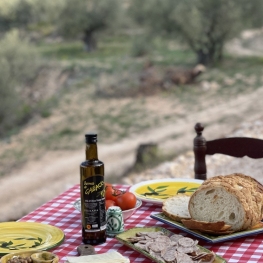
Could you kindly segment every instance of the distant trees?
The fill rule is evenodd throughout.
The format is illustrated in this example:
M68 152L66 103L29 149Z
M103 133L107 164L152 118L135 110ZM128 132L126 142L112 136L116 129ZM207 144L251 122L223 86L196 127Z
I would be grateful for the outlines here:
M20 37L18 30L14 29L5 34L4 38L0 40L0 137L11 131L15 126L24 123L31 113L31 108L23 99L23 93L26 83L34 79L41 65L38 55L34 47L25 39Z
M82 38L85 45L85 49L88 51L96 50L98 33L110 29L115 29L119 24L123 4L121 0L54 0L10 0L8 1L0 0L0 32L4 33L13 28L17 28L44 35L53 33L58 34L66 38L71 39Z
M40 0L12 0L6 1L0 0L0 32L4 33L14 28L19 29L30 31L36 30L41 31L41 28L46 27L46 28L55 27L56 18L59 14L61 9L64 5L63 0L55 0L57 1L49 0L44 1Z
M146 28L151 35L166 36L171 37L185 44L197 54L197 63L209 64L216 63L222 59L224 46L227 41L236 36L245 27L259 27L263 26L263 0L193 0L124 0L43 0L0 0L0 33L5 32L13 28L17 28L37 32L40 34L46 34L57 33L66 38L72 39L81 38L87 51L95 50L97 45L98 33L116 29L120 24L125 22L121 21L123 10L128 8L129 12L138 25ZM133 26L126 15L122 20L126 21L126 25ZM137 45L141 45L137 38ZM147 48L139 52L144 53ZM147 43L149 38L145 38Z
M258 0L253 0L248 3L242 0L219 0L215 1L209 0L176 0L154 0L148 1L132 0L129 12L135 20L141 25L145 26L152 35L160 35L172 37L184 43L196 53L198 63L206 64L213 64L221 60L223 56L223 51L225 43L230 39L238 35L244 27L244 21L247 25L251 22L253 10L261 7L261 11L257 11L258 16L262 18L263 4ZM254 25L257 20L254 18Z
M92 51L96 49L97 45L97 36L98 32L112 28L117 24L120 13L120 8L121 6L119 0L83 0L65 0L65 4L60 15L58 22L58 29L60 34L67 38L75 38L81 36L85 46L85 50Z
M240 4L242 11L243 17L243 25L248 28L259 28L263 27L263 1L261 0L253 0L249 1L245 0L240 0Z

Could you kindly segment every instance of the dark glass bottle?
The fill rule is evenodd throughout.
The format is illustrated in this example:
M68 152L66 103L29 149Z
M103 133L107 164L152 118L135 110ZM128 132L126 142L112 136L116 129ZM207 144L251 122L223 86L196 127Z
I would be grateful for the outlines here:
M85 134L86 142L86 161L82 162L80 166L80 182L81 202L82 224L82 237L83 243L88 244L95 245L100 244L106 241L106 221L105 198L104 173L104 163L98 160L97 141L97 134Z

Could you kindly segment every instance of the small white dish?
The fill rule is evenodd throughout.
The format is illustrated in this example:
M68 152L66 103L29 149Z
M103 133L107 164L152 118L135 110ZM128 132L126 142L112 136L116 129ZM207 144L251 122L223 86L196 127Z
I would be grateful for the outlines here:
M123 215L123 217L124 221L130 217L142 204L142 201L139 199L137 199L136 202L136 204L134 208L127 210L122 211ZM81 200L79 199L75 201L73 205L75 209L79 211L80 213L81 211Z

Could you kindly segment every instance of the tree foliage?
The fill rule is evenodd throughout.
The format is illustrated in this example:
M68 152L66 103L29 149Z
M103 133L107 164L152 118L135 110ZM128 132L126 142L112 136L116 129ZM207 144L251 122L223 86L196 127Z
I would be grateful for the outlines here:
M14 28L29 30L37 28L38 30L42 27L46 27L55 26L54 23L56 20L64 3L63 4L63 0L55 0L57 1L49 0L41 1L43 0L14 0L6 1L0 0L0 32L4 33Z
M29 105L26 105L22 99L23 89L27 82L33 80L37 73L37 72L41 65L37 53L34 48L27 40L20 37L18 30L10 30L0 42L0 136L2 136L15 126L24 122L28 117L30 113Z
M245 12L249 10L251 15L253 9L258 5L259 1L255 0L251 2L245 7L242 5L240 0L179 0L168 0L164 1L160 0L143 1L137 0L133 0L129 12L139 24L146 26L151 34L165 35L181 41L186 44L197 54L197 63L210 64L220 61L222 58L224 45L226 41L238 35L244 25L244 18L248 21L250 16Z
M65 0L65 4L60 16L58 23L59 32L65 37L70 38L82 37L83 42L84 41L86 50L89 51L96 49L96 34L101 31L111 28L117 25L118 18L120 13L121 7L119 0L73 0Z

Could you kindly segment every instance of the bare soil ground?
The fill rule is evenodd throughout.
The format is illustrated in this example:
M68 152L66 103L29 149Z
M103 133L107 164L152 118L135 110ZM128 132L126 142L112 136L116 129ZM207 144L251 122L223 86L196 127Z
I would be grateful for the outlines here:
M208 140L230 134L237 129L243 121L250 122L263 117L263 106L262 102L263 94L263 86L248 94L241 94L225 100L219 100L215 103L212 97L208 100L204 100L198 111L188 111L180 108L181 105L170 100L158 98L158 95L147 98L147 105L153 109L156 115L163 114L165 110L170 113L177 112L181 110L184 117L162 125L157 126L139 134L131 136L113 144L99 144L99 158L104 161L106 172L106 179L116 183L125 182L130 181L120 177L124 172L134 164L136 149L140 143L157 142L161 151L166 152L180 153L188 151L192 149L192 142L195 135L194 126L196 122L206 123L205 136ZM1 211L0 218L0 222L12 220L16 220L58 195L73 185L79 183L79 165L84 157L84 146L78 150L72 151L49 151L39 156L39 158L25 163L20 169L13 168L8 176L0 177L0 191L1 195L0 202ZM26 128L18 137L20 140L31 135L35 130L39 129L44 132L52 128L53 123L63 121L62 117L66 113L61 111L61 114L56 114L47 120L43 120ZM233 55L234 51L237 55L263 55L263 50L245 48L237 41L233 41L228 48ZM250 35L245 35L249 41Z
M207 139L227 135L237 128L241 121L240 120L252 121L263 116L262 109L263 86L251 94L241 95L233 98L227 101L216 104L210 103L210 107L196 112L189 112L186 116L184 120L179 120L161 127L157 127L135 136L123 140L116 144L110 145L99 144L99 158L105 162L106 176L113 173L114 177L110 179L114 182L120 182L123 178L119 178L124 171L134 164L135 154L136 149L140 143L151 142L161 142L159 146L161 150L166 151L172 150L180 152L192 149L192 141L195 135L193 128L196 122L202 122L208 125L205 132ZM0 221L15 220L28 213L44 203L48 201L73 185L79 183L79 165L84 157L84 148L77 151L63 152L46 152L46 154L37 160L25 164L22 169L13 171L10 175L0 178L0 191L1 195L0 204L1 210ZM156 98L152 97L153 103Z

